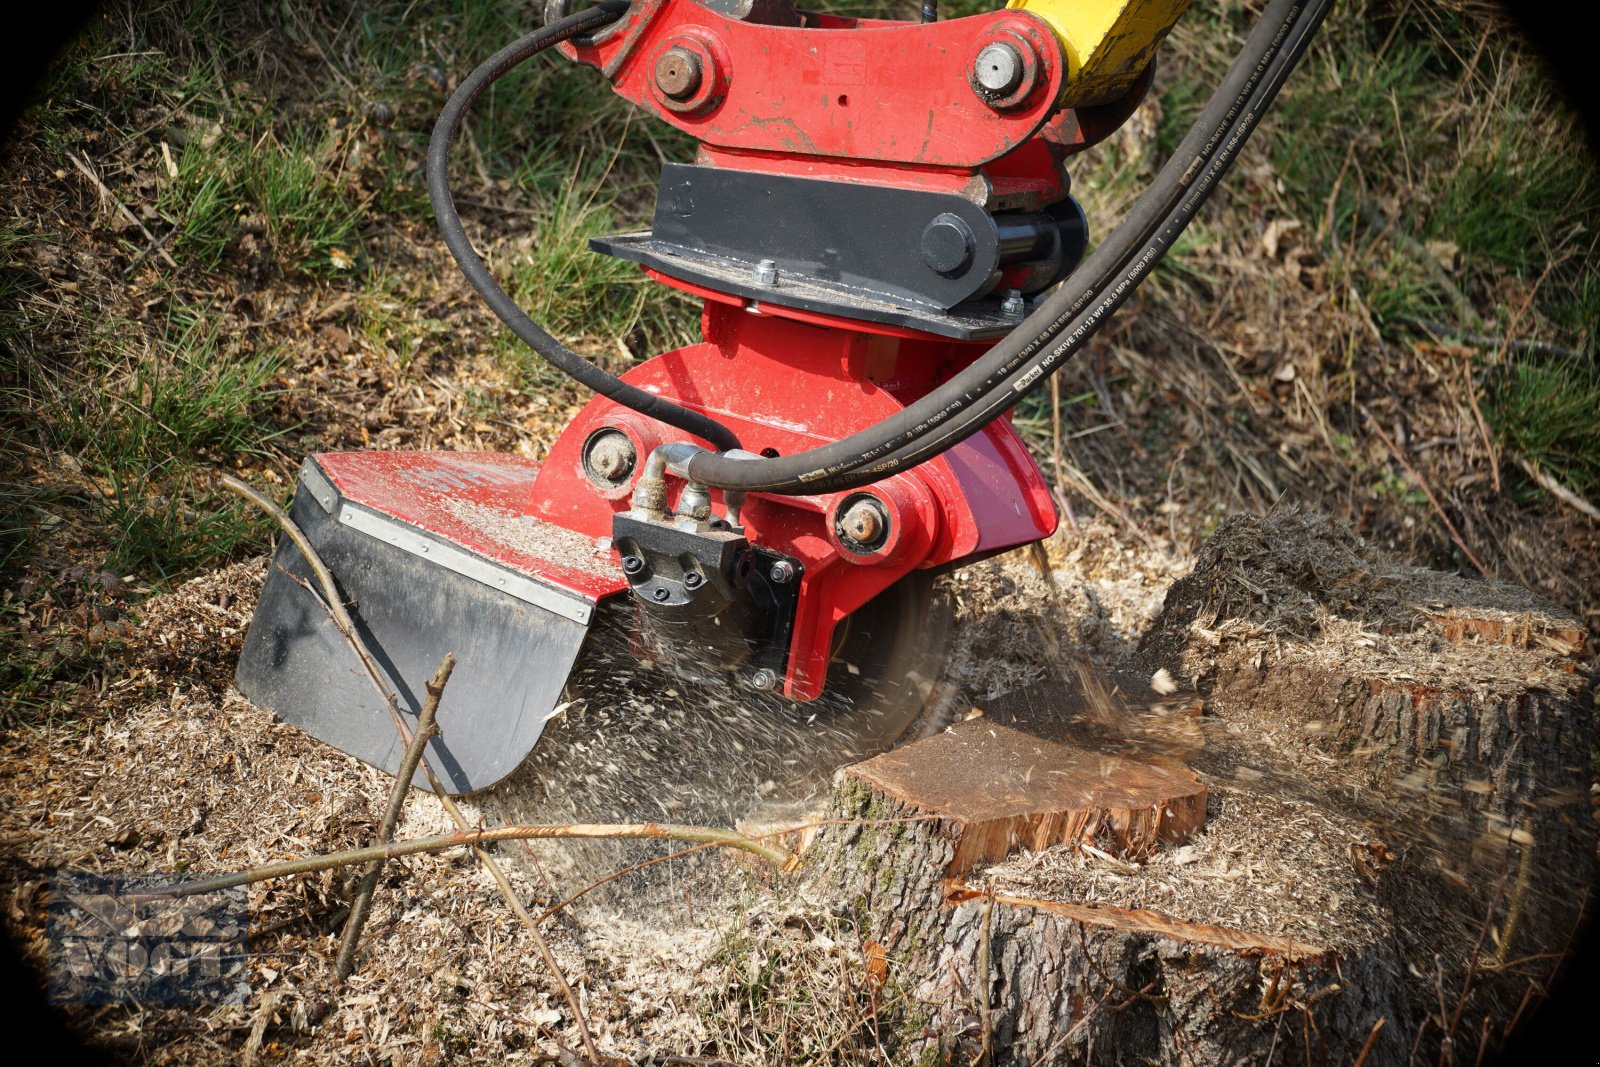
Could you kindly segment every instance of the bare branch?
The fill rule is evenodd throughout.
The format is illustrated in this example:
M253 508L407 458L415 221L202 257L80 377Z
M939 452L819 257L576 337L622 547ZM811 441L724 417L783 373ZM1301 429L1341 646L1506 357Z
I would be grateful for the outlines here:
M456 663L454 656L447 653L432 678L426 684L426 698L421 707L416 730L407 746L396 774L387 809L380 824L374 843L381 845L391 842L409 790L426 745L438 732L436 716L442 694ZM371 864L362 879L352 901L350 913L343 930L335 971L341 981L353 972L355 955L361 934L370 910L372 899L383 865L382 860Z

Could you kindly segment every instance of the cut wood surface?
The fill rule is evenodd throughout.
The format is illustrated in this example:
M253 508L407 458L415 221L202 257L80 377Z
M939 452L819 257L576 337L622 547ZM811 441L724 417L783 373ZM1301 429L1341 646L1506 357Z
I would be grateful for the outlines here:
M1173 760L1158 762L1128 759L1029 734L1020 729L979 719L964 721L931 738L897 749L849 769L849 775L912 810L942 816L950 821L957 845L946 875L959 878L978 864L1002 859L1016 848L1039 850L1053 846L1087 844L1117 856L1143 857L1161 845L1182 843L1204 823L1207 793L1199 778Z

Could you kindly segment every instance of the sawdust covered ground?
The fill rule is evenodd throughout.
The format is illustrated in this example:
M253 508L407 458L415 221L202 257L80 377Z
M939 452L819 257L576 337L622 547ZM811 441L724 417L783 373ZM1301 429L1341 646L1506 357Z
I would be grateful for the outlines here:
M1046 560L1021 552L956 573L941 584L952 614L941 719L1001 714L1018 692L1062 703L1088 724L1078 737L1119 751L1129 744L1190 760L1212 788L1207 827L1188 843L1134 864L1073 848L1018 856L984 873L1002 891L1040 898L1157 910L1174 917L1353 950L1379 936L1393 918L1360 857L1376 842L1371 805L1303 745L1241 720L1209 723L1198 756L1193 730L1170 730L1172 710L1191 698L1150 691L1151 654L1136 647L1184 563L1121 541L1099 523L1053 539ZM35 963L45 966L44 885L52 870L214 872L367 843L391 783L381 774L277 722L230 690L231 671L264 568L254 560L194 581L144 606L125 675L105 687L100 721L8 737L0 773L3 900ZM80 1009L74 1020L100 1043L157 1062L335 1062L546 1061L580 1045L571 1012L487 875L464 854L397 860L385 875L358 975L342 990L330 979L343 898L331 873L251 887L250 999L241 1007ZM868 966L858 942L832 926L825 903L798 898L772 874L708 851L621 877L544 925L601 1049L630 1058L711 1055L774 1063L751 1034L742 999L768 966L790 975L794 959L841 991ZM785 709L772 699L640 662L638 648L619 634L602 634L551 733L552 744L506 787L470 800L468 818L485 823L643 817L727 823L769 803L790 817L826 796L826 778L794 774L793 761L849 762L852 738L822 724L833 708ZM544 908L623 866L663 854L664 848L591 846L535 853L512 844L499 850L531 905ZM1472 937L1471 917L1419 898L1414 921L1442 944ZM1399 570L1349 597L1381 615L1417 592ZM444 832L450 824L431 797L412 796L399 836ZM1339 588L1341 549L1360 550L1335 537L1319 588ZM1287 634L1308 620L1289 601L1274 622ZM1263 556L1245 580L1275 581ZM805 785L780 797L779 781Z
M135 656L101 696L104 715L96 724L9 734L0 768L3 899L33 961L43 968L46 881L52 870L215 872L367 843L390 787L389 778L283 725L230 690L231 671L264 572L261 560L233 566L148 602L135 623ZM261 1062L431 1062L455 1056L531 1061L578 1046L579 1035L530 938L509 914L487 875L463 854L397 860L385 874L358 975L342 990L330 978L343 901L332 872L251 887L250 998L243 1007L80 1009L73 1018L83 1031L120 1052L163 1062L208 1062L235 1055ZM847 741L805 721L830 709L811 709L785 722L772 698L692 688L675 675L639 665L618 673L616 645L574 685L567 739L582 748L559 758L583 770L577 790L564 798L525 787L472 799L468 817L486 822L640 813L717 821L742 814L771 793L786 757L848 761ZM790 922L795 904L760 871L706 853L619 880L590 907L572 910L545 924L559 962L577 988L590 1026L604 1049L634 1057L720 1048L717 1003L742 981L724 944L731 928ZM1075 545L1057 544L1053 584L1023 555L981 565L946 584L954 616L947 705L957 714L1011 688L1051 676L1080 652L1121 663L1158 601L1170 570L1165 561L1109 548L1102 528ZM547 906L581 885L659 850L587 848L566 868L508 845L500 850L529 900ZM642 691L653 694L652 720L695 742L674 752L701 751L699 761L677 765L626 737ZM449 821L431 797L412 795L399 833L404 838L446 831ZM853 966L860 946L828 943L816 966ZM1049 648L1014 640L1020 617L1058 638ZM784 797L789 814L826 792L812 775L808 793ZM707 789L700 798L661 784L663 778Z

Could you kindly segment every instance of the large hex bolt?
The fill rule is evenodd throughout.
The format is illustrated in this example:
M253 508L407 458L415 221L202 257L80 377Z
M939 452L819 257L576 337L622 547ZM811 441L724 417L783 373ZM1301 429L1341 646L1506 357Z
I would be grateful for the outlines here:
M581 460L583 472L589 481L601 490L613 490L625 485L636 466L637 453L633 443L626 433L613 427L604 427L591 435L584 444Z
M675 100L685 100L694 95L701 85L702 73L700 58L687 48L679 46L668 49L657 61L654 72L656 84L664 94Z

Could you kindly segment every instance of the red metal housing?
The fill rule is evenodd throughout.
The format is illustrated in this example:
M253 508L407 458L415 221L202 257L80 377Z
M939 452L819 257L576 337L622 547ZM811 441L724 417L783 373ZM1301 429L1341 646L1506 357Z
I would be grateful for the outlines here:
M872 555L856 555L843 546L832 528L839 504L856 493L799 496L749 495L741 514L750 541L797 558L806 565L783 692L794 699L811 700L822 692L837 624L908 572L978 558L1050 535L1058 519L1043 477L1010 423L1002 419L937 459L865 489L887 507L895 537ZM731 427L750 451L790 454L833 441L884 420L971 361L984 347L890 327L845 329L826 317L700 290L706 298L702 320L704 342L656 357L623 375L627 382L708 414ZM595 399L563 434L540 470L525 508L531 517L595 540L610 536L612 516L630 505L625 495L597 487L583 474L582 445L595 431L611 426L629 435L639 456L680 435L606 399ZM571 586L603 595L627 588L619 567L608 589L579 578Z

